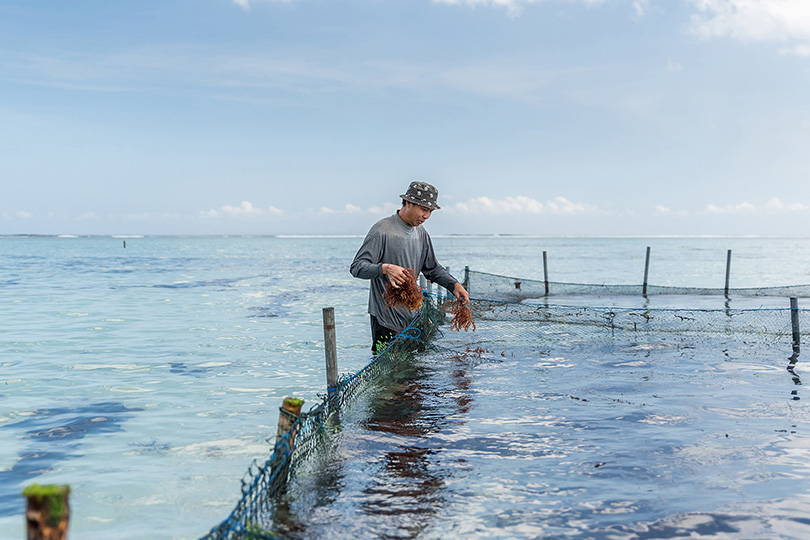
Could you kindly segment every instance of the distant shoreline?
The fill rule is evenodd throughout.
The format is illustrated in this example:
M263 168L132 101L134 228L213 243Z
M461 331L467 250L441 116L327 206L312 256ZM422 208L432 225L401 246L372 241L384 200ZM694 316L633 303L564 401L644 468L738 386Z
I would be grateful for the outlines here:
M325 234L142 234L0 234L0 239L7 238L54 238L67 239L90 238L133 239L156 238L266 238L289 239L335 239L364 238L364 234L329 235ZM477 234L455 233L447 234L431 234L431 238L468 238L529 239L533 238L554 239L806 239L810 236L768 235L620 235L543 235L500 233Z

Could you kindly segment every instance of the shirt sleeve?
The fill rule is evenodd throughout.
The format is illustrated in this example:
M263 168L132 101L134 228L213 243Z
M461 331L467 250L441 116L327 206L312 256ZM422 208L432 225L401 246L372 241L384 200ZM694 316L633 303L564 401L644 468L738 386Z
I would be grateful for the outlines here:
M426 251L422 271L426 278L432 282L437 283L452 293L455 285L458 281L437 262L430 237L426 233L425 238L425 245Z
M378 231L372 230L366 236L363 243L356 254L350 266L350 272L353 277L364 279L372 279L381 276L381 263L383 251L383 240Z

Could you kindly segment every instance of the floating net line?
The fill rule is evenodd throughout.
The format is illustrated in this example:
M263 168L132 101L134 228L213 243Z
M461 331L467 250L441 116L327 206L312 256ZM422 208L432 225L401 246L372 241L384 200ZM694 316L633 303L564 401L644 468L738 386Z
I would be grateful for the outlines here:
M341 376L333 392L323 396L323 400L301 415L294 421L290 430L277 441L270 456L264 461L254 460L242 480L241 497L227 518L201 538L205 540L219 540L242 539L259 540L276 538L273 532L276 514L280 511L279 498L285 493L289 475L295 473L296 464L303 460L322 443L324 438L329 432L333 416L339 409L361 393L371 382L381 378L403 361L407 361L415 351L425 348L439 332L439 326L445 316L431 295L425 295L422 308L419 313L404 330L393 339L365 366L355 373Z
M548 296L582 295L603 296L640 296L643 292L643 284L594 284L559 282L514 277L477 271L470 270L466 272L468 289L475 292L476 297L515 301L531 298L546 297L546 282L548 285ZM810 285L791 285L789 286L745 288L728 288L728 295L746 297L810 297ZM727 291L723 288L712 288L648 285L646 289L647 295L707 295L724 296Z
M472 298L471 303L474 317L478 323L490 321L496 323L498 336L502 339L515 338L525 339L527 335L545 336L550 340L559 335L580 336L583 340L620 339L628 340L674 339L695 344L717 337L727 337L743 343L751 342L781 344L789 353L795 338L793 323L794 317L800 329L810 329L810 310L785 308L733 309L718 309L575 306L540 303L522 303ZM807 336L809 332L800 330L797 336Z
M696 298L688 299L686 295L702 297L716 296L718 300L725 299L725 289L682 287L647 286L647 295L681 297L674 303L688 307L650 307L641 297L642 285L588 284L548 282L548 296L545 281L466 270L467 286L473 298L471 304L476 321L498 321L498 334L504 339L524 334L548 335L553 334L577 335L589 340L616 338L654 339L664 337L697 344L712 337L723 336L742 342L776 343L786 345L788 350L810 329L809 310L790 307L789 297L810 296L810 285L729 289L729 296L754 297L771 297L781 307L731 308L728 302L725 308L700 308L693 305L707 303ZM561 302L553 302L551 297L569 296L571 301L578 297L594 297L585 305L567 305ZM612 301L618 304L636 303L631 306L610 306L597 304ZM639 297L638 302L628 301L627 296Z

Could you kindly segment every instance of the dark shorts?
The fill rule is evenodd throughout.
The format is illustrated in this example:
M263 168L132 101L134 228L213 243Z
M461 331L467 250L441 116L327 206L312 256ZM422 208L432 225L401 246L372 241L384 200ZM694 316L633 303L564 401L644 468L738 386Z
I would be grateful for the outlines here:
M376 354L377 344L380 343L387 344L392 338L399 333L381 325L376 317L370 314L371 323L372 339L371 351Z

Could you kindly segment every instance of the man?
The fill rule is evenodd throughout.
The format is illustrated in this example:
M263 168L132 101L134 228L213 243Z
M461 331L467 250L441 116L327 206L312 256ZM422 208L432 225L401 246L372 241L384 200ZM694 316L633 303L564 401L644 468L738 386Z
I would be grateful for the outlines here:
M403 206L393 215L382 219L372 226L349 268L354 277L371 280L368 310L371 319L372 341L372 351L376 352L377 343L386 343L405 328L416 314L401 306L389 307L383 298L386 282L390 282L394 288L404 285L409 279L405 269L413 269L424 274L427 279L444 287L463 303L469 301L469 295L465 288L437 262L430 237L422 225L431 215L433 211L440 208L437 203L438 192L435 187L424 182L411 182L406 193L401 196Z

